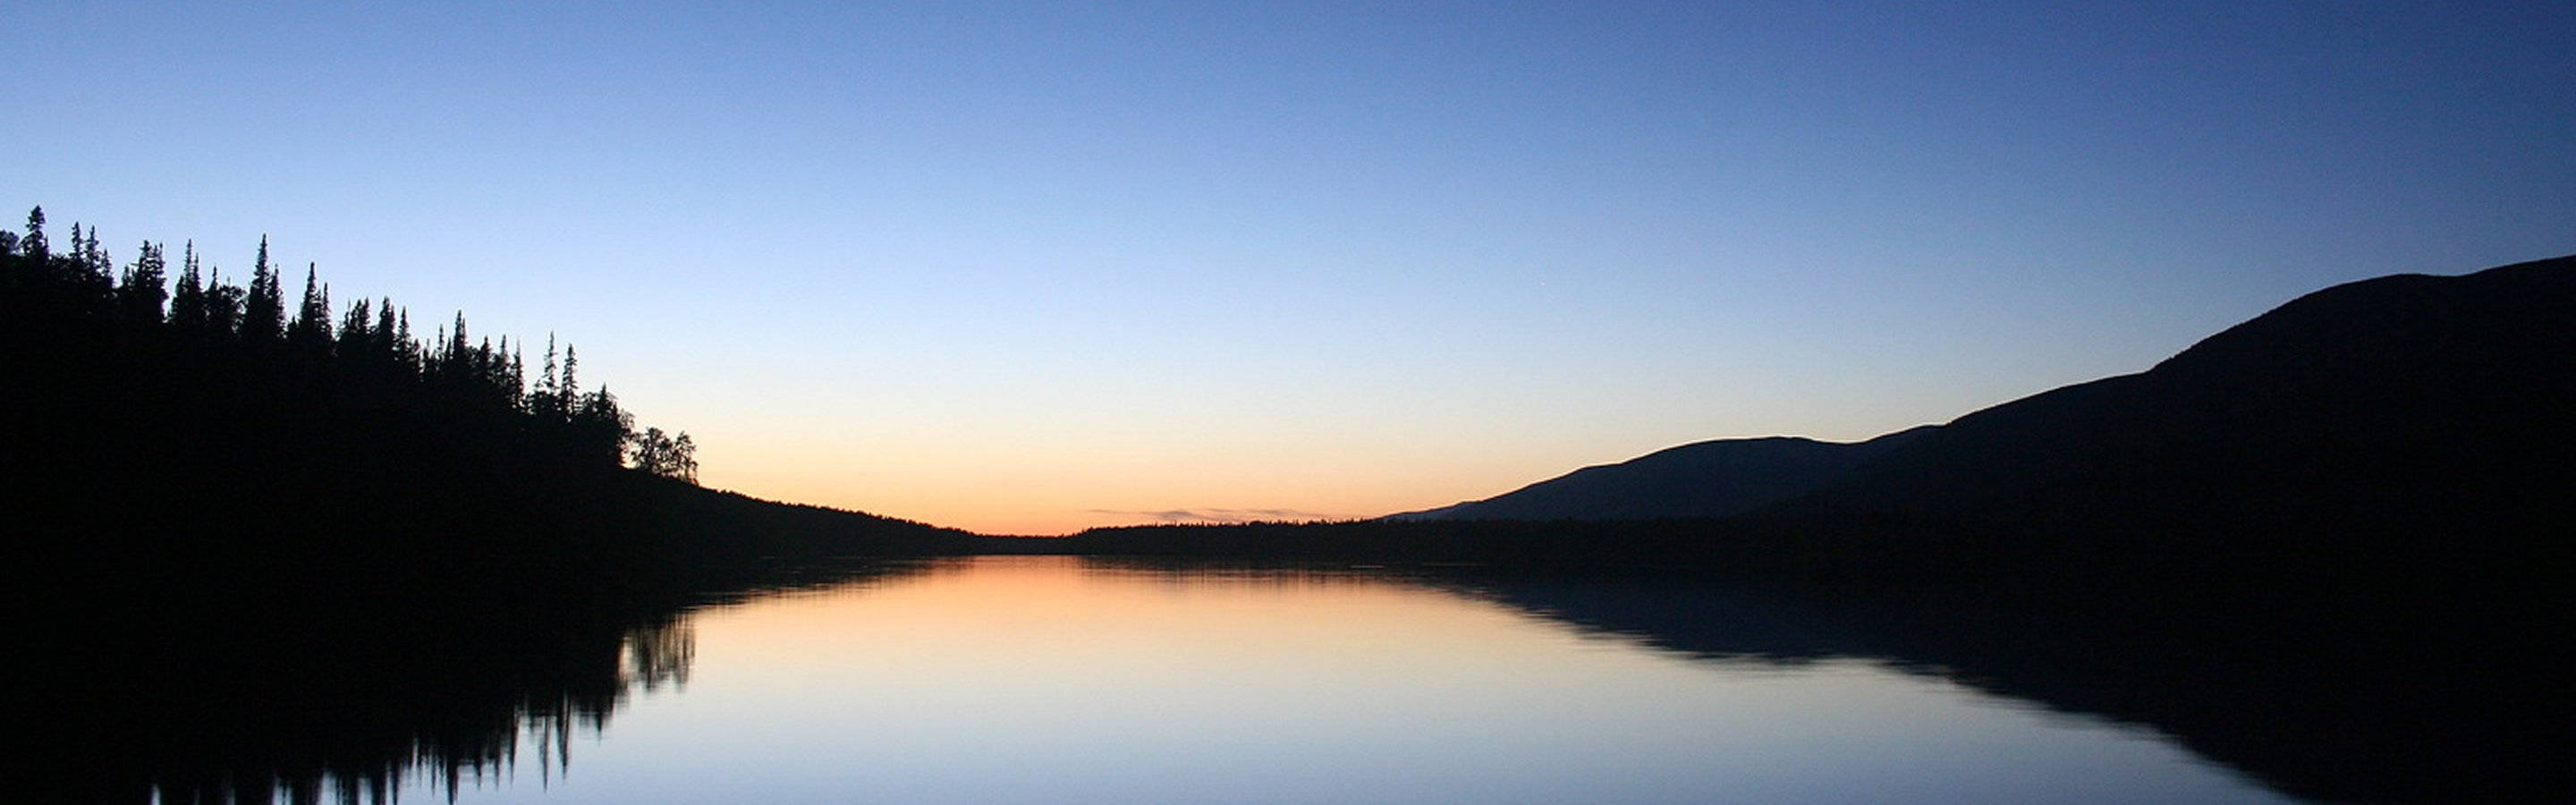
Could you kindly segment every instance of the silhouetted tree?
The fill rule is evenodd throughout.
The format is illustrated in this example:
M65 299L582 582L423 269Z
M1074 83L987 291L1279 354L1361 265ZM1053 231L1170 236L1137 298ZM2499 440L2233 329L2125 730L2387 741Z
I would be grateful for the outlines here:
M408 309L404 306L399 313L392 347L401 365L409 372L417 374L423 366L422 348L415 339L408 317Z
M112 285L113 269L112 262L102 246L95 226L89 227L86 236L82 236L80 226L75 224L75 238L79 245L78 258L86 275L94 277L93 284L102 285Z
M576 350L568 343L565 347L563 366L556 387L556 407L568 421L578 413L579 387L576 374L578 364Z
M137 258L122 276L116 290L117 303L121 318L134 324L161 324L164 319L164 305L168 298L163 247L147 241L139 246Z
M297 313L285 333L289 342L309 351L326 351L332 342L330 306L327 287L317 285L317 276L314 264L308 263L308 273Z
M46 218L40 205L30 210L25 226L25 235L19 241L19 251L24 255L41 261L51 256L49 242L43 230Z
M219 268L210 269L208 286L205 296L206 332L219 335L235 335L242 329L248 294L242 287L225 283L221 280Z
M203 332L208 328L207 297L204 278L201 274L198 257L190 240L184 247L181 273L170 301L169 323L176 329L183 332Z
M95 227L89 227L85 234L82 224L73 224L69 260L57 262L61 286L70 295L68 301L72 311L79 315L98 313L111 309L114 303L113 268L104 249L99 246Z
M283 335L285 316L279 279L270 262L268 239L263 235L243 304L238 332L243 339L256 344L278 341Z
M624 452L633 424L632 418L620 409L613 394L604 386L599 390L581 398L571 423L577 457L596 465L614 467L623 465Z
M398 328L397 311L389 296L381 299L376 315L376 325L374 329L375 358L393 366L405 366L403 357L409 350L407 327Z
M509 392L511 408L522 412L526 411L524 362L522 348L509 348L506 336L502 342L509 357L508 375L506 385Z
M639 434L630 434L629 463L632 468L655 475L694 482L697 466L694 456L695 447L689 436L683 432L674 439L657 427L652 427Z
M371 358L377 353L372 345L373 337L371 330L373 320L371 300L361 298L351 305L342 317L337 332L334 336L334 353L345 358Z
M564 418L563 398L560 393L555 335L550 332L543 359L542 372L537 384L530 394L528 408L531 413L543 421L558 422Z

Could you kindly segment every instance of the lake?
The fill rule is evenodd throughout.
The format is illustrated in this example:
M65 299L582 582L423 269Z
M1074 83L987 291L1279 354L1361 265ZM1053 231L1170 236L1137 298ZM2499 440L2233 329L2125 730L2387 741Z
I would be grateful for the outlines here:
M842 583L714 605L624 635L612 661L616 690L584 707L522 706L512 729L466 752L450 747L406 774L389 761L378 780L291 783L278 797L331 799L335 786L413 801L504 802L1571 802L2265 802L2286 798L2147 727L2062 711L1953 682L1938 669L1880 655L1824 617L1749 596L1564 580L1499 580L1357 568L1176 568L1061 557L984 557L919 563ZM1691 636L1617 627L1661 617L1697 624Z

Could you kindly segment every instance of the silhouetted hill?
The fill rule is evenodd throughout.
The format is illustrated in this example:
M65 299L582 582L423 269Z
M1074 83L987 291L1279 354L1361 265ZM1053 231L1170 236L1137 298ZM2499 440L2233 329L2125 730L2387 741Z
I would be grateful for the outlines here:
M2565 572L2576 515L2576 258L2557 258L2450 277L2399 275L2328 287L2211 337L2145 372L2066 387L1968 415L1897 448L1817 495L1762 511L1763 520L1833 522L1865 532L1890 530L1948 542L1948 558L2050 568L2057 575L2141 577L2140 563L2170 563L2167 569L2275 581L2281 573L2335 581L2408 579L2449 588Z
M1602 520L1725 517L1817 491L1872 459L1932 428L1928 425L1856 443L1825 442L1796 436L1715 440L1669 448L1620 463L1588 467L1491 498L1430 510L1390 515L1389 520Z
M2326 288L2217 334L2144 372L2078 384L1968 414L1944 426L1919 428L1848 446L1785 438L1713 441L1673 448L1620 464L1587 468L1492 499L1386 518L1404 521L1611 519L1742 516L1698 527L1710 544L1697 546L1660 528L1654 542L1678 561L1738 561L1765 554L1799 557L1800 573L1957 587L2084 585L2114 578L2149 586L2178 575L2260 591L2392 581L2449 590L2478 578L2552 581L2571 563L2570 543L2555 535L2576 532L2576 308L2576 258L2556 258L2455 276L2397 275ZM1460 534L1391 530L1387 538L1449 546ZM1605 555L1634 556L1640 545L1600 546ZM1530 555L1521 528L1505 553ZM1100 543L1128 544L1153 532L1131 531Z

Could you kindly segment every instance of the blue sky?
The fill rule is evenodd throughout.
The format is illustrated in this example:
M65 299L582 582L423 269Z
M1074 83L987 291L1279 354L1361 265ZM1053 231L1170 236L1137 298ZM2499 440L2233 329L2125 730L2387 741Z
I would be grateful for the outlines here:
M4 202L100 225L120 260L142 239L197 241L230 276L244 272L263 232L285 261L317 263L341 299L390 295L428 323L464 309L479 332L564 337L645 422L695 434L709 485L994 531L1055 532L1185 509L1367 515L1440 505L1691 440L1780 433L1858 439L2094 377L2136 371L2210 333L2319 286L2400 271L2452 273L2576 250L2576 7L2564 3L1680 4L1554 3L770 4L754 9L645 4L148 4L12 3Z

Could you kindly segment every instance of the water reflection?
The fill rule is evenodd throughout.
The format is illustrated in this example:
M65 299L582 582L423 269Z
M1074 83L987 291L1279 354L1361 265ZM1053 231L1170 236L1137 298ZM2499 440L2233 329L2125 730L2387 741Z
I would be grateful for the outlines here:
M416 591L350 594L295 590L246 590L166 585L97 598L68 589L35 606L27 634L33 692L25 723L46 737L45 748L9 786L23 801L389 803L407 788L446 797L530 771L541 791L566 773L578 737L601 735L614 715L640 692L679 691L689 679L696 651L691 609L753 595L758 591L660 597L442 599ZM840 577L902 573L901 566L845 570ZM811 573L787 577L798 586L825 582Z
M1799 602L1752 592L1690 573L1600 570L1572 573L1455 568L1432 576L1432 582L1583 629L1705 659L1790 665L1847 658L1964 686L2069 717L2135 726L2286 795L2336 801L2393 802L2507 801L2554 798L2576 779L2566 760L2571 734L2563 702L2532 699L2531 691L2554 689L2557 665L2509 646L2432 639L2444 630L2388 625L2385 639L2356 642L2350 629L2301 631L2265 612L2238 612L2219 620L2168 617L2152 610L2102 614L1920 600L1900 607L1883 602Z
M1675 573L1539 573L1476 569L1165 564L1044 557L981 557L805 577L800 586L651 604L561 601L496 618L365 602L95 614L78 622L90 640L59 639L42 723L61 759L43 766L66 800L197 802L385 802L404 797L468 801L945 800L949 801L2050 799L2243 801L2275 796L2176 747L2246 770L2279 791L2336 799L2415 799L2420 791L2386 785L2391 771L2357 768L2390 733L2361 726L2387 712L2322 679L2318 668L2176 652L2173 646L1936 613L1832 612Z
M1836 651L1844 638L1750 637L1702 646L1715 663L1649 647L1645 639L1576 627L1501 600L1502 584L1436 573L1376 568L1161 566L1051 558L989 558L939 564L874 586L820 591L701 612L695 619L698 656L686 696L643 698L583 760L574 786L469 788L468 801L1043 801L1047 802L1346 801L1726 801L1942 799L2261 802L2267 795L2231 775L2203 769L2147 732L2080 718L2060 723L1946 683L1910 677ZM1719 603L1675 604L1745 626L1747 636L1778 630L1753 610L1725 614Z

